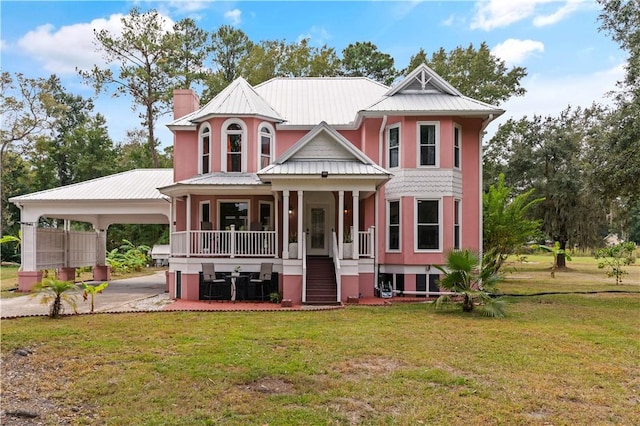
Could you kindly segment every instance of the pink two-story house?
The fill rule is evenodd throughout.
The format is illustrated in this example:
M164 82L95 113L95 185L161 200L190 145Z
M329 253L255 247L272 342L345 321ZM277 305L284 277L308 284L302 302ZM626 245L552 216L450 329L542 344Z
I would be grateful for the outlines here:
M372 297L377 282L390 281L395 289L411 295L437 291L437 271L431 266L442 264L447 251L456 248L482 249L481 201L481 137L487 124L505 111L464 96L424 64L391 88L366 78L276 78L253 87L240 77L202 108L192 90L179 90L174 93L174 121L168 125L174 134L174 158L173 183L159 190L170 199L171 247L169 289L172 297L195 300L202 297L201 271L204 263L213 263L217 272L228 273L234 270L257 272L262 264L270 262L278 291L294 303L338 303L350 297Z

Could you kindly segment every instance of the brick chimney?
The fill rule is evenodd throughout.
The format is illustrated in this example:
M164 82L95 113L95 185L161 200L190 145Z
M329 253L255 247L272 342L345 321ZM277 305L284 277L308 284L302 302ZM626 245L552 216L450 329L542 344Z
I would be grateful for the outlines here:
M174 119L177 119L197 110L200 108L200 103L198 97L193 90L189 89L177 89L173 91L173 111Z

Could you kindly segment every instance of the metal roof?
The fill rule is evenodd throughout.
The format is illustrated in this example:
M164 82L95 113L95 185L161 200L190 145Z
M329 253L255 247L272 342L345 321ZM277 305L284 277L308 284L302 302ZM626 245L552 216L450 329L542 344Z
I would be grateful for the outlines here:
M408 94L399 93L392 96L388 96L369 106L362 112L387 112L392 113L399 112L406 113L437 114L442 113L459 115L480 114L484 115L491 114L501 114L505 111L498 108L480 101L475 100L465 96L456 96L440 93Z
M62 200L76 201L119 200L155 200L167 198L159 192L157 188L171 184L173 180L173 169L136 169L83 182L61 187L13 197L9 201L15 203Z
M281 115L253 89L249 83L241 77L235 80L195 114L190 120L195 122L199 122L212 115L224 116L243 115L255 115L282 121Z
M314 126L323 121L333 126L352 125L356 119L358 112L382 97L390 88L365 77L323 77L312 78L274 78L256 86L255 91L277 111L281 114L286 121L285 125Z
M384 113L395 113L429 115L439 114L470 115L478 115L485 116L490 114L499 115L505 111L492 105L464 96L434 71L425 64L421 64L402 80L388 91L383 97L370 105L361 112L365 115Z
M263 184L255 173L225 172L214 172L201 175L174 183L177 185L261 185Z
M326 171L330 177L342 176L369 175L390 177L390 173L381 167L374 164L365 164L359 161L353 161L289 161L283 164L273 164L266 167L258 173L262 176L285 175L313 175L317 176Z

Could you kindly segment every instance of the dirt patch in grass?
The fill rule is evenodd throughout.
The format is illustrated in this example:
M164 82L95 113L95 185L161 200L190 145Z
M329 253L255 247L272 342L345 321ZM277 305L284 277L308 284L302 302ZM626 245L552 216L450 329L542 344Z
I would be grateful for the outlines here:
M341 398L330 403L329 408L338 413L345 418L346 418L350 425L355 425L360 424L365 420L374 416L377 414L377 410L370 404L368 402L353 398Z
M11 353L3 354L1 358L1 367L0 374L2 386L2 396L0 406L0 424L7 426L22 426L74 424L80 419L91 420L97 418L95 408L87 404L69 405L55 395L67 388L67 379L59 372L58 367L59 360L52 360L48 362L39 354L37 348L20 348Z
M255 392L267 394L289 394L295 391L294 385L286 381L278 378L268 377L264 377L245 386L245 389Z
M369 358L348 360L338 363L333 368L345 378L350 379L360 379L382 375L389 374L403 366L398 360L379 357L381 358Z

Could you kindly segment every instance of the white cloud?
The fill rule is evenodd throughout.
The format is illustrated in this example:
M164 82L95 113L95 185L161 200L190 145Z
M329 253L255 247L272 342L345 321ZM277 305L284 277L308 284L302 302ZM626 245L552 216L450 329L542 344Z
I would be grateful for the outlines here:
M309 39L311 44L319 46L325 45L330 38L331 40L331 36L327 30L323 26L319 26L313 25L310 29L308 33L300 34L297 39L298 43L304 39Z
M592 6L583 0L565 0L563 3L556 0L490 0L488 1L477 1L475 8L475 14L471 22L471 29L480 29L488 31L496 28L505 27L522 20L533 17L533 24L537 27L554 24L565 18L578 9L583 5L590 7ZM543 6L548 4L555 5L562 4L555 12L548 14L544 14L538 10Z
M544 53L544 44L538 41L530 40L507 39L503 42L495 46L492 50L492 54L501 59L504 60L507 66L511 66L521 64L527 57L536 52Z
M0 51L3 51L7 49L8 45L5 40L1 39L0 40Z
M224 18L229 21L232 25L236 25L240 24L241 20L241 14L242 14L241 10L240 10L236 8L228 11L224 13Z
M93 42L94 38L93 30L100 30L104 29L117 34L122 32L121 14L113 14L107 20L100 18L87 23L82 23L64 26L56 30L52 24L43 25L27 33L18 41L18 45L24 53L34 57L41 62L46 70L56 73L63 74L74 73L76 67L83 69L91 68L95 64L99 66L104 65L104 61Z
M107 19L95 19L88 23L80 23L61 27L57 29L51 24L42 25L24 35L17 44L23 53L33 57L40 62L47 71L59 74L68 74L75 73L76 67L80 69L91 69L94 64L101 67L105 66L105 62L94 41L94 30L106 30L115 35L120 35L122 31L122 14L113 14ZM161 16L165 19L166 29L170 29L174 22L165 16Z
M476 13L471 22L471 29L482 29L488 31L497 28L507 26L524 19L530 16L534 13L536 4L539 0L522 0L518 1L508 0L492 0L488 1L480 1L475 5Z
M620 64L612 68L599 71L589 74L564 76L560 78L552 78L535 75L527 77L522 83L528 92L522 97L514 97L500 107L507 111L487 128L488 133L485 140L489 140L496 132L499 124L506 122L510 118L519 119L525 116L531 117L535 115L543 116L554 116L558 114L569 106L576 107L588 107L594 102L606 105L612 105L612 99L608 96L609 92L617 90L616 83L624 78L624 65Z
M578 9L580 5L581 1L579 0L569 0L566 4L553 13L548 15L539 15L534 18L533 24L538 27L555 24Z
M441 25L449 27L454 25L455 19L454 15L452 14L446 19L441 22Z
M210 5L210 1L206 0L201 1L197 0L172 0L169 2L169 6L179 13L190 13L195 12L206 9Z

